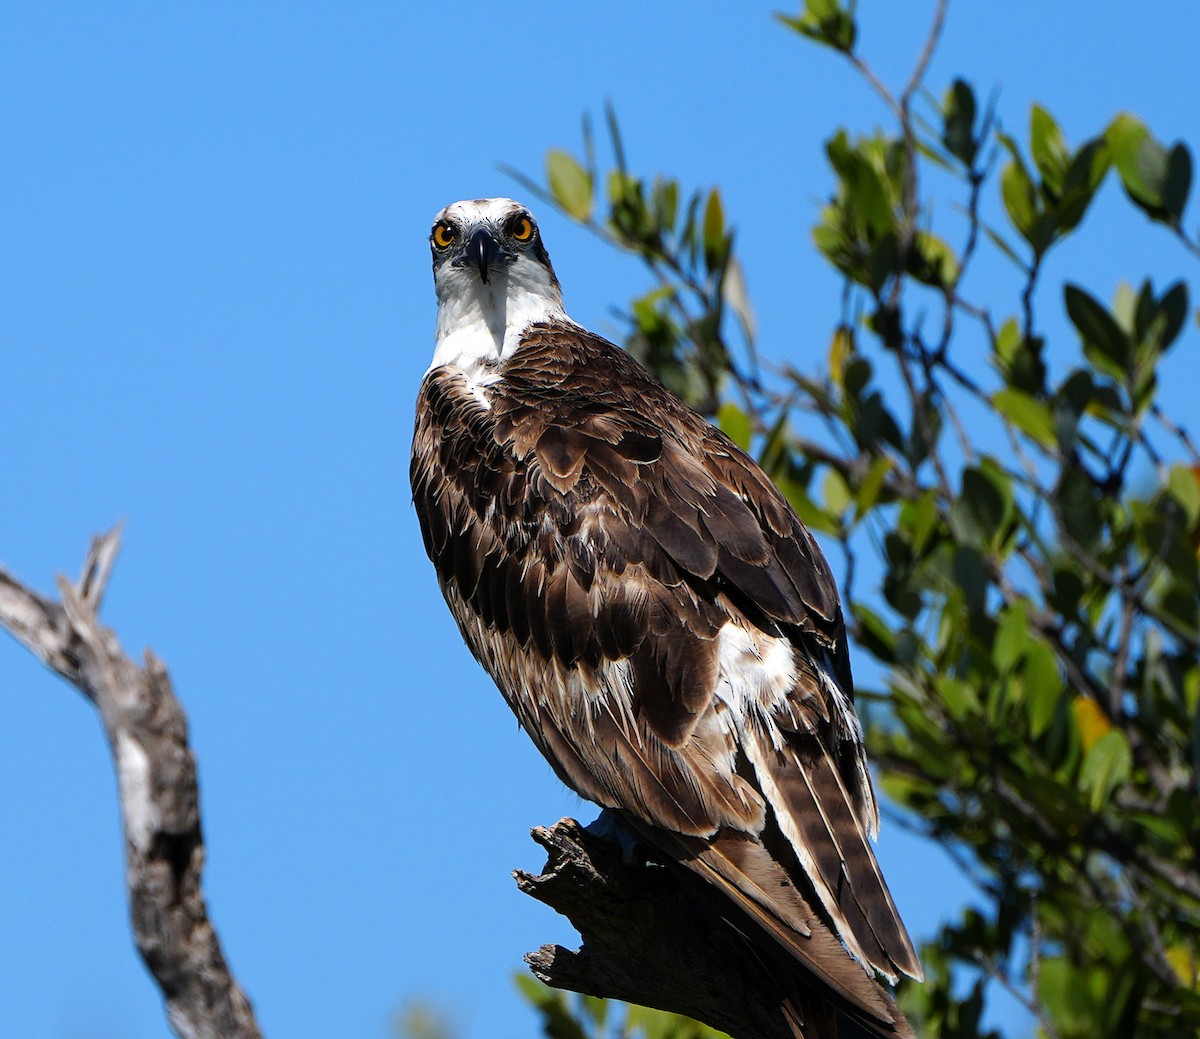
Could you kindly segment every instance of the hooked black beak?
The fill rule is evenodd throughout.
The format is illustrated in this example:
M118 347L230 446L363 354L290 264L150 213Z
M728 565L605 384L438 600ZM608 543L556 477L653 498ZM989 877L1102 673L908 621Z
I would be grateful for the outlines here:
M500 256L502 250L499 242L485 229L479 229L472 234L466 245L465 252L467 260L478 266L479 271L482 282L487 284L489 276L489 268Z

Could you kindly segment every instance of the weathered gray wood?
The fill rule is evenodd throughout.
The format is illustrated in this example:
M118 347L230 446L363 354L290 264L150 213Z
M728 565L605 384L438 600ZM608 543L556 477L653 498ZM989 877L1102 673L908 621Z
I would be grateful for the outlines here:
M99 623L98 610L120 543L119 527L93 539L79 583L58 580L61 602L41 597L0 568L0 625L56 672L78 688L98 709L112 753L117 774L126 853L126 878L135 944L163 994L168 1021L180 1039L257 1039L261 1036L249 1001L232 976L208 914L200 883L205 854L202 836L196 766L188 741L186 714L174 693L165 666L147 649L142 668L126 657L114 632Z
M537 978L552 986L599 997L619 999L685 1015L724 1031L738 1039L795 1039L801 1020L809 1037L830 1034L831 1020L820 1009L807 1005L788 977L755 946L722 911L708 901L682 870L625 859L618 844L594 836L573 819L562 819L553 828L535 827L531 836L548 851L548 863L540 875L514 871L518 888L569 918L583 939L577 953L550 944L524 957Z

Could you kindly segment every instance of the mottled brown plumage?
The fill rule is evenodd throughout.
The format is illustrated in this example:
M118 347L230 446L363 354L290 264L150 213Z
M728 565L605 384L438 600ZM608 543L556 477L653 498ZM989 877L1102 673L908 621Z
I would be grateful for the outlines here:
M829 568L812 537L761 469L725 436L677 399L624 351L564 319L525 324L482 367L449 362L430 369L419 392L411 471L414 500L428 554L465 640L564 783L598 804L620 811L641 837L709 882L799 961L803 972L836 1006L879 1036L910 1034L890 997L867 973L920 976L919 964L868 843L878 819L852 699L852 681L841 607Z

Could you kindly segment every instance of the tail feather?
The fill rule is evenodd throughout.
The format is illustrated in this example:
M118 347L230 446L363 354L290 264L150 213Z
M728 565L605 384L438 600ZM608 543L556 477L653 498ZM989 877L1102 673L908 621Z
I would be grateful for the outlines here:
M787 1001L804 1039L834 1039L837 1034L824 999L814 999L814 989L826 988L833 1004L876 1039L913 1039L913 1033L890 995L859 964L846 955L846 949L805 900L784 869L756 839L726 830L709 840L688 838L650 827L633 818L626 819L642 838L692 871L740 909L760 930L765 932L810 975L807 985L799 977Z
M767 754L773 787L781 799L773 804L781 827L804 866L843 939L854 936L865 961L893 981L901 972L919 980L924 975L916 953L862 823L854 812L842 777L827 755L806 756L794 751L786 765Z
M844 781L829 756L821 752L809 755L793 744L782 754L762 745L750 752L778 821L842 939L858 957L894 982L900 972L920 980L924 972L884 879L863 824L854 811Z

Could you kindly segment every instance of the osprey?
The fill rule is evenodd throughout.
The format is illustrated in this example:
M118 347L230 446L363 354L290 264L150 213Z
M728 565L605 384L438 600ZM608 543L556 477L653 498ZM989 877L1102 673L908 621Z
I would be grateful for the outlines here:
M515 200L458 201L438 213L430 238L438 304L435 353L418 395L410 476L426 550L462 636L559 777L579 794L615 813L641 840L710 882L797 961L801 988L878 1036L911 1036L908 1025L875 975L921 977L921 966L871 850L879 818L855 710L845 628L836 586L821 551L785 499L751 458L661 384L625 351L571 321L533 215ZM792 1010L796 1034L820 1035L818 1017Z

